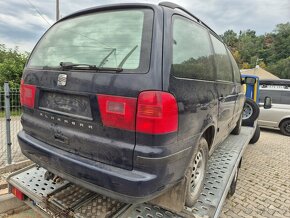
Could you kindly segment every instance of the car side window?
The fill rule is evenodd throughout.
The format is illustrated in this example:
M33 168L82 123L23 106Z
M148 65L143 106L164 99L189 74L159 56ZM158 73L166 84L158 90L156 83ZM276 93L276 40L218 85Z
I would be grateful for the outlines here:
M208 31L194 22L188 19L175 15L173 18L173 41L172 74L177 77L193 79L206 80L215 80L214 72L213 57Z
M272 103L277 104L281 104L281 92L277 90L278 91L274 90L265 90L261 89L260 92L260 97L259 101L262 102L264 102L265 97L271 97L272 101Z
M286 91L281 91L281 104L285 104L290 105L290 91L288 90Z
M211 37L215 54L215 58L217 73L217 80L230 81L232 82L233 80L232 68L231 65L225 45L219 40L215 37L211 35Z
M234 74L234 79L236 83L241 83L241 74L238 66L233 56L229 50L228 49L228 53L230 57L231 61Z

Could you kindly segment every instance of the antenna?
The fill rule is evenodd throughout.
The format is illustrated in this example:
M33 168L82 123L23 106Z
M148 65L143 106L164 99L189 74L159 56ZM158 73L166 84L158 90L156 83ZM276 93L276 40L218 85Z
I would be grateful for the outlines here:
M60 13L59 4L59 0L56 0L56 21L58 21L60 17Z

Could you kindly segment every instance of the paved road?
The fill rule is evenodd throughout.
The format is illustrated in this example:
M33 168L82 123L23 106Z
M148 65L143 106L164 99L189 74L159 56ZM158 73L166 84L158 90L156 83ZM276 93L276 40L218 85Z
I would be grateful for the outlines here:
M263 130L259 141L253 145L249 145L245 153L239 177L237 190L234 196L226 201L221 217L240 217L290 217L290 137L284 136L277 131L267 130Z

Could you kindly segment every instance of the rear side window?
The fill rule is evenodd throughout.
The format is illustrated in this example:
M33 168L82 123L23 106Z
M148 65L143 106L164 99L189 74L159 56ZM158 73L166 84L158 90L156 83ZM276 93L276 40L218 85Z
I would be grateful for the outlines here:
M236 83L241 83L241 76L240 71L236 62L233 56L229 50L228 49L228 53L230 57L233 69L234 75L234 79Z
M132 9L130 10L114 10L87 14L68 19L55 24L42 38L34 50L28 63L27 67L32 68L55 67L59 67L60 62L71 62L75 64L87 64L110 68L122 67L124 69L132 71L138 69L138 72L149 70L150 53L152 33L153 15L153 11L149 9Z
M281 104L286 104L290 105L290 91L281 91Z
M231 64L229 59L227 51L225 45L219 40L213 36L211 34L211 37L214 49L215 55L215 59L217 71L217 80L229 81L233 81L233 77Z
M209 37L207 30L201 27L197 24L185 18L178 16L173 16L173 49L172 72L174 76L184 78L204 80L215 80L214 76L213 59Z

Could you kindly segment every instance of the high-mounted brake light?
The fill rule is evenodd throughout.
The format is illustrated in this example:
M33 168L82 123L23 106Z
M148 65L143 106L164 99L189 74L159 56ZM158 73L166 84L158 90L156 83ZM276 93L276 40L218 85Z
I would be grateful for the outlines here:
M35 100L36 86L34 85L24 84L24 82L25 81L21 80L20 93L20 101L22 106L25 106L30 108L34 108Z
M136 104L136 99L134 98L124 97L120 96L102 95L97 95L99 106L102 121L105 126L122 129L134 131L135 129L135 124Z
M177 103L175 97L171 94L166 92L156 91L145 91L141 92L138 98L138 106L136 120L136 131L139 132L151 134L163 134L177 131L178 127L178 110Z
M177 103L173 95L169 93L160 91L145 91L140 93L138 99L119 96L104 95L100 94L97 95L102 122L105 126L150 134L164 134L177 131L178 125L178 112Z

